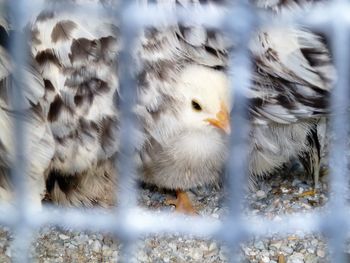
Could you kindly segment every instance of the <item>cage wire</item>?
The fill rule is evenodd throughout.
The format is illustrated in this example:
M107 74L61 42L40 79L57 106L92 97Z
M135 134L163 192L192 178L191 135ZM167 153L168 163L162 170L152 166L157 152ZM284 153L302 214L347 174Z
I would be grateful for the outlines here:
M29 262L29 250L33 234L41 227L47 225L63 226L78 230L104 231L114 234L123 245L122 262L128 262L133 254L135 241L143 235L158 234L189 234L196 237L211 237L224 242L232 249L237 248L239 243L248 237L269 235L273 233L284 235L298 231L305 233L323 233L330 239L329 246L334 262L345 262L343 247L349 227L350 212L346 205L347 175L346 144L343 139L348 137L348 114L346 109L349 104L348 84L349 60L349 45L350 3L345 0L335 0L307 11L299 9L288 15L278 15L257 9L243 0L237 1L228 5L229 11L224 13L218 11L219 7L205 7L194 11L190 9L182 10L159 9L157 6L141 7L124 0L118 11L112 14L120 21L120 31L126 44L119 57L121 90L124 100L121 106L123 114L121 133L121 157L118 161L120 191L118 196L119 204L118 208L112 211L68 209L44 206L41 212L31 210L25 177L28 164L22 154L27 154L25 147L25 126L21 120L17 119L14 128L16 159L12 172L15 180L16 207L8 207L4 205L0 207L0 224L11 228L15 232L14 246L16 257L13 262ZM234 90L234 106L232 114L234 123L231 139L231 152L227 165L230 198L228 202L229 216L221 221L212 218L198 217L191 218L181 215L176 215L163 212L151 212L137 207L136 190L133 178L136 172L132 159L132 132L135 122L131 107L136 90L136 82L131 73L131 44L135 39L137 30L143 27L157 24L160 18L164 22L165 16L169 25L181 21L188 23L199 23L222 30L235 40L236 47L230 63L231 76L236 76L231 79L231 86ZM271 220L260 216L246 217L240 212L243 201L243 187L247 172L246 139L249 129L249 124L244 117L247 113L245 105L244 92L250 84L250 61L247 42L254 29L265 24L271 25L296 24L322 32L331 39L335 65L337 70L337 82L332 95L332 108L331 127L335 137L330 152L331 186L332 195L325 209L326 213L317 211L287 215ZM35 9L39 10L49 5L44 1L9 0L11 22L14 28L20 28ZM11 52L16 65L22 65L26 62L25 36L16 33L11 44ZM19 108L24 99L21 86L23 75L23 67L15 67L14 74L16 95L13 104ZM56 1L58 8L67 8L71 1ZM96 12L96 8L92 8L87 4L85 10L78 10L82 12ZM103 12L112 12L113 9L103 9ZM231 262L237 261L237 257L231 257ZM234 156L243 156L243 161Z

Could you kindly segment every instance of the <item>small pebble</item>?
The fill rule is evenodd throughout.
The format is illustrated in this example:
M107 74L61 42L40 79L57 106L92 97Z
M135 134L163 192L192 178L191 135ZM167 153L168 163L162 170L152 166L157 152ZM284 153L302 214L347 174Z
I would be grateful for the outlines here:
M137 256L138 261L141 262L149 262L149 257L142 251L140 251Z
M266 193L264 191L260 190L259 189L256 193L256 195L258 199L262 199L266 197Z
M317 239L312 239L311 241L311 245L315 246L315 248L318 244L319 243Z
M189 250L191 258L193 258L195 260L199 260L203 258L203 252L197 248L192 248L191 250L190 248L190 252Z
M101 250L101 245L99 241L97 240L95 240L92 245L92 250L96 253L100 252Z
M211 243L210 244L208 250L211 251L217 251L218 249L217 243L213 242Z
M282 242L278 241L274 242L273 241L270 245L271 248L276 248L274 249L279 250L282 244Z
M168 245L174 253L175 252L177 251L177 245L174 243L169 243Z
M285 252L287 254L292 254L294 250L290 247L286 246L282 246L281 249L281 251Z
M303 254L296 252L295 252L288 258L287 263L304 263L304 258Z
M307 247L307 252L311 254L314 254L315 252L315 248L313 247L309 247L308 249Z
M305 257L305 263L317 263L319 261L317 257L318 256L316 256L313 254L307 254Z
M59 234L59 238L63 240L66 240L70 238L69 236L63 234Z
M261 262L265 263L269 263L270 262L270 258L268 256L264 256L261 258Z
M316 253L317 255L318 256L322 258L324 258L326 254L324 250L320 249L318 249Z
M265 249L265 245L263 241L259 241L254 243L254 247L260 250L264 250Z

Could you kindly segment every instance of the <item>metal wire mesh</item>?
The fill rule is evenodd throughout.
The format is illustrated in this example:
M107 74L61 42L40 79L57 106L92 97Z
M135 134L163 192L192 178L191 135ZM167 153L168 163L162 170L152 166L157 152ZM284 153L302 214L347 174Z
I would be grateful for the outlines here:
M116 235L124 245L124 261L126 262L132 252L134 240L145 234L189 234L199 237L214 237L228 243L230 247L235 247L247 236L277 233L281 235L299 230L305 233L321 232L330 237L330 248L334 256L334 262L344 262L342 250L345 239L345 234L349 229L349 211L346 206L347 162L345 157L346 145L344 141L348 133L348 116L344 110L349 105L348 82L349 63L347 59L349 54L349 33L348 35L350 4L346 1L334 1L308 11L299 10L291 16L273 16L266 12L259 11L244 1L237 1L229 6L230 11L223 15L214 9L203 9L199 11L184 10L176 12L167 9L160 13L158 9L149 6L147 12L125 0L115 16L121 19L120 29L126 42L131 43L135 37L138 28L157 23L157 19L166 16L170 24L178 21L197 22L226 31L230 36L234 36L237 47L230 63L233 76L232 85L235 89L233 116L235 123L231 140L231 152L227 167L230 179L228 183L231 197L228 204L229 216L222 221L206 218L188 218L184 216L165 213L152 213L136 206L136 192L131 175L136 174L132 160L132 133L134 123L131 107L135 93L135 81L132 77L128 65L131 58L131 45L126 45L120 56L121 61L120 80L124 100L121 110L125 113L122 122L121 142L122 160L118 161L121 190L119 194L120 206L118 210L109 212L95 209L86 211L46 207L39 213L28 208L25 174L27 166L23 157L25 143L24 138L25 128L20 120L15 124L16 150L16 165L13 170L17 200L17 208L0 207L0 224L10 226L16 232L15 245L19 252L15 262L29 262L28 253L32 234L40 227L48 224L84 230L107 231ZM333 106L332 125L335 139L331 149L331 185L333 194L326 209L329 213L315 212L289 215L276 220L259 217L245 218L241 212L243 196L242 186L246 176L246 161L239 160L234 156L242 156L246 147L245 143L249 128L246 118L244 92L250 83L250 61L247 43L251 33L257 26L265 24L292 24L308 26L329 35L332 40L334 59L338 74L338 81L332 97ZM30 6L26 0L12 0L10 13L14 26L20 28L24 23L25 17L35 10L45 7L45 1L31 1ZM12 55L16 64L25 63L24 35L15 35L12 45ZM17 84L14 105L21 105L23 98L21 86ZM14 79L19 80L24 76L20 66L14 72ZM62 1L62 8L67 8L67 3ZM89 9L88 4L86 8L89 12L97 11Z

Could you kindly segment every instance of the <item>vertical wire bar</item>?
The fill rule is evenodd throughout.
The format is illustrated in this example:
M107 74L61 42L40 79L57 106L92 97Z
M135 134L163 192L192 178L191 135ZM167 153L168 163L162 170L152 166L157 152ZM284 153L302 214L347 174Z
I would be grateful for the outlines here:
M233 95L234 101L231 115L233 131L230 140L230 147L231 152L228 159L228 167L229 179L228 181L231 193L231 198L229 205L229 207L232 212L232 216L237 217L241 216L241 211L244 195L243 191L248 174L247 170L248 166L247 160L248 154L248 143L250 127L248 120L247 104L246 93L251 84L251 64L248 45L252 28L252 21L248 18L252 18L252 12L247 5L243 5L236 8L241 10L236 10L235 13L240 12L246 18L238 23L236 19L232 20L232 26L230 32L235 38L235 50L230 61L231 90L234 90Z
M14 180L14 188L16 200L17 216L15 230L15 240L13 241L14 257L14 262L29 262L28 256L31 238L31 232L27 218L29 218L29 206L27 202L29 196L27 168L28 164L27 161L28 155L25 138L25 131L26 129L25 120L22 120L22 116L16 116L14 122L14 143L15 157L11 173ZM27 56L26 41L26 35L19 30L24 23L25 11L25 0L14 0L9 2L10 22L15 32L11 46L11 56L13 59L14 65L12 86L10 88L13 95L12 101L14 110L21 114L23 104L25 99L24 97L22 85L25 83L24 78L24 70Z
M245 3L244 1L240 1L238 5L232 5L232 15L229 16L226 26L231 37L234 38L235 49L230 60L230 65L231 89L233 91L233 108L231 114L232 132L230 139L230 151L227 162L228 184L229 197L228 204L230 213L228 220L223 228L226 236L224 240L228 241L231 248L237 248L240 241L244 238L245 232L241 216L244 199L244 193L243 189L246 184L248 175L248 144L250 128L248 118L246 92L251 84L251 66L248 45L254 21L253 10L250 5ZM230 262L238 262L239 258L232 255L231 253L230 257ZM245 19L235 19L236 15L239 15Z
M23 85L24 81L22 81L24 77L24 66L26 59L26 52L27 50L25 45L26 39L25 35L20 33L18 29L20 26L24 13L22 0L13 0L10 5L10 25L14 28L14 32L10 50L14 63L13 78L12 86L10 88L13 95L12 98L13 107L15 111L20 112L25 99L21 85ZM15 194L18 207L21 213L25 212L25 202L28 192L25 175L27 170L26 154L27 152L24 138L25 128L24 122L20 118L16 117L14 120L14 134L15 160L15 164L12 168L12 175L15 187Z
M348 172L347 164L348 162L346 153L348 149L349 128L348 119L349 117L347 113L349 105L349 74L350 70L348 58L350 54L349 45L349 35L348 28L344 20L340 19L334 21L333 26L332 45L337 73L337 82L331 98L332 115L331 122L332 131L334 138L330 151L331 188L330 211L331 216L328 221L329 225L325 223L330 236L330 246L332 254L332 262L346 262L343 251L345 242L346 234L344 227L346 224L346 218L344 214L346 210L346 195L348 192L348 182L347 178Z
M132 208L137 207L137 189L136 187L137 173L135 165L135 154L137 138L136 127L136 118L133 112L134 107L137 101L137 83L135 77L135 66L132 54L135 47L135 42L138 31L138 26L135 19L136 15L130 11L130 1L126 0L121 4L120 21L120 33L122 44L122 50L119 55L119 70L118 75L120 79L120 96L121 98L119 102L121 115L120 128L120 149L117 163L118 173L119 189L117 198L119 204L119 208L116 212L122 223L122 229L118 229L119 237L123 243L123 248L121 252L121 262L129 262L133 255L135 250L134 244L137 238L129 228L128 221L128 214Z
M120 188L119 186L118 198L121 209L127 209L136 206L137 202L136 197L136 171L134 162L136 145L136 120L135 115L133 112L133 107L136 103L137 93L136 89L137 85L134 75L135 73L135 67L132 55L137 32L137 25L133 23L131 18L126 16L130 15L127 9L128 4L122 7L123 11L120 25L121 39L123 43L123 48L119 55L119 72L118 72L120 87L120 96L121 98L119 102L121 115L120 128L120 151L118 165Z

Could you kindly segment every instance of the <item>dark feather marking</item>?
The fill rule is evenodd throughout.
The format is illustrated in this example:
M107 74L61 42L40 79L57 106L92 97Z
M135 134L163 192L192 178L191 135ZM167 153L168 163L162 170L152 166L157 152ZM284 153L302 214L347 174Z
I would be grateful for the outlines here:
M270 48L269 47L265 53L266 58L271 61L279 61L279 59L278 55L276 51Z
M146 38L149 39L153 39L159 34L159 30L155 27L146 27L144 33Z
M147 52L159 52L160 49L164 48L168 48L169 40L167 37L155 35L151 38L147 38L147 42L142 44L143 49ZM181 39L181 36L178 37Z
M109 36L107 37L103 37L99 39L101 52L102 54L106 51L111 49L116 43L116 41L115 37Z
M157 108L159 109L155 111L151 111L148 107L147 110L151 115L151 116L154 121L158 121L160 118L160 117L164 110L164 106L163 108Z
M73 65L74 60L75 61L80 60L88 60L89 56L96 57L96 54L93 52L96 52L97 41L95 40L91 41L85 38L81 38L77 39L74 39L71 46L71 52L69 55L70 60Z
M216 39L216 30L212 29L208 29L206 30L207 34L207 38L210 39Z
M225 66L219 65L214 66L210 67L214 69L214 70L223 71L227 70L227 67Z
M76 23L75 23L72 21L68 20L64 20L57 23L53 29L51 34L51 38L54 44L55 42L69 40L71 36L72 31L77 27Z
M99 131L99 127L97 123L93 121L90 121L90 127L97 132Z
M184 24L179 24L179 29L182 36L182 38L186 39L185 38L185 34L191 29L189 27L182 25Z
M7 105L8 103L8 98L7 89L3 87L6 87L8 81L5 77L5 79L1 79L0 82L0 99L4 101Z
M271 89L272 95L263 99L261 98L256 98L250 99L250 118L255 118L253 117L261 118L259 111L264 111L264 105L272 105L277 103L287 109L291 110L291 114L294 114L292 110L297 110L301 105L311 107L310 114L316 116L320 114L328 113L330 96L329 92L307 83L301 79L295 82L291 82L278 76L274 76L266 72L260 65L263 63L255 56L254 70L256 78L253 81L252 89L266 88L267 90ZM304 95L298 86L304 85L311 89L316 93L311 96Z
M51 122L53 122L57 120L60 113L64 105L62 100L60 96L57 94L55 97L54 101L51 103L48 114L48 120Z
M90 88L86 84L86 82L85 82L80 85L79 86L76 93L77 101L74 102L77 103L82 103L84 102L79 100L87 100L87 103L92 104L94 99L94 94ZM81 96L82 98L78 97Z
M48 192L51 192L54 188L56 183L58 186L64 193L68 195L71 192L75 191L77 188L79 184L79 178L76 176L72 176L64 175L61 173L54 171L52 171L49 175L47 180L46 181L46 188Z
M291 110L294 109L295 109L295 105L294 101L289 98L288 96L281 94L277 96L276 99L282 106L286 108Z
M55 13L51 11L44 11L42 12L38 15L37 20L39 22L44 22L46 20L52 19L54 17Z
M161 80L169 80L170 75L171 77L170 71L171 73L174 69L175 65L174 65L173 61L164 59L165 60L160 60L154 63L149 62L145 62L144 65L144 72L146 73L142 73L141 76L141 77L145 77L152 74L152 75ZM146 77L144 80L146 81ZM142 79L138 80L141 81ZM142 74L146 74L144 75L142 75Z
M163 94L162 102L155 111L147 107L146 108L146 109L151 115L154 121L158 121L162 114L163 114L170 111L172 114L177 115L178 112L177 111L175 106L173 106L177 103L175 99L169 95Z
M40 45L42 43L39 37L40 33L37 27L33 28L35 29L30 30L31 42L35 45ZM28 30L29 32L29 29Z
M46 90L51 91L55 91L55 89L51 81L47 79L44 79L44 85Z
M54 53L52 49L48 49L38 52L36 56L35 55L35 60L37 61L39 65L43 65L46 63L50 62L57 66L57 67L61 67L60 61Z
M39 117L40 120L44 121L43 110L40 104L40 103L35 104L30 101L29 102L31 106L30 110L31 110L33 114L37 117Z
M299 154L299 159L303 166L308 176L318 176L315 174L315 166L319 164L321 156L320 151L321 151L321 147L317 131L317 124L315 124L310 130L308 135L306 139L307 142L309 147L308 147L307 151L303 152Z
M219 56L217 50L213 48L208 46L204 46L205 50L209 53L215 56Z
M138 87L140 87L144 88L148 87L147 74L147 70L144 70L140 72L137 76L137 81Z
M89 60L98 61L102 59L106 60L108 62L115 59L115 57L112 53L112 58L110 52L116 51L114 49L117 41L115 37L111 36L106 37L102 37L99 39L91 40L84 38L74 39L71 46L71 51L69 56L71 63L72 63L78 60Z
M300 50L305 58L306 58L311 66L314 67L327 65L331 64L329 60L320 59L320 57L318 56L327 55L327 53L321 51L313 48L301 48Z
M91 123L83 118L81 118L83 117L79 118L79 125L80 131L81 131L86 135L90 137L94 138L93 133L92 135L93 130L91 128Z
M66 137L64 136L65 137L54 136L55 141L57 142L61 145L65 145L66 143Z
M321 97L317 97L309 98L302 96L299 94L301 96L296 97L299 102L307 106L315 108L315 112L319 112L316 110L326 110L329 106L329 99Z
M74 98L74 102L77 107L81 106L84 100L84 96L80 95L75 95Z
M10 46L8 46L9 42L9 35L5 28L2 26L0 26L0 46L7 48Z
M110 87L107 82L97 78L91 78L81 83L80 86L82 88L88 89L91 93L95 94L99 94L106 93L110 91Z
M113 135L112 133L113 123L114 123L112 118L108 117L104 117L106 118L103 118L100 124L99 139L101 145L103 149L104 149L109 146L110 142L110 140L113 140L112 135Z
M249 104L250 104L252 108L256 109L257 108L261 108L264 104L264 100L260 98L252 98L250 99L249 100Z
M86 66L81 66L81 67L74 69L64 73L67 75L67 79L66 79L64 84L67 88L68 87L75 89L75 88L83 83L95 78L96 73L91 71L91 68L87 68Z
M107 82L100 80L98 80L98 93L106 93L110 91L110 87Z
M80 86L88 89L93 93L97 94L106 93L110 90L108 83L100 79L93 77L92 78L85 80L80 85Z

